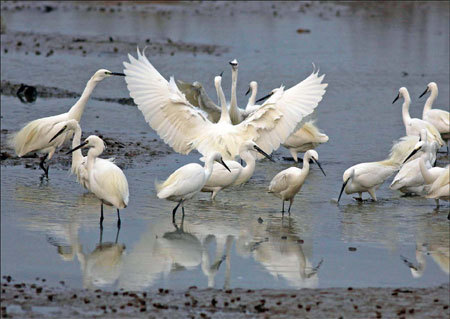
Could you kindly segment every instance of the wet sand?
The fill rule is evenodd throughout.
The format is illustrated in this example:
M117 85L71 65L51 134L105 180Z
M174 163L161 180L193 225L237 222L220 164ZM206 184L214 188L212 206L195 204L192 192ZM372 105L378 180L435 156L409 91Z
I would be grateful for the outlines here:
M441 318L449 317L449 284L428 288L348 288L260 290L238 289L226 290L189 288L185 290L150 289L145 292L108 291L75 289L62 284L58 287L48 286L40 279L33 282L21 283L2 274L1 317L28 318L50 317L57 318L99 317L112 318L134 317L157 318L184 318L188 317L203 318L249 318L258 317L283 318L300 317L323 318ZM156 54L170 56L181 54L188 55L221 56L229 51L228 45L222 45L176 41L166 38L149 38L143 42L139 39L135 41L119 35L70 37L51 33L46 34L9 30L7 25L2 26L2 54L20 54L50 57L61 54L83 58L94 57L98 54L123 58L128 52L134 52L137 44L148 44L147 54ZM30 2L2 3L2 9L11 11L32 10L45 12L62 11L98 12L104 15L113 15L123 11L140 11L153 12L165 20L170 20L173 10L187 15L206 16L215 14L219 11L231 16L236 8L234 4L221 3L210 5L203 3L197 7L185 4L180 6L149 4L138 6L131 4L113 4L106 6L100 3L74 3L65 4L52 2L37 4ZM118 165L123 168L142 166L173 153L172 149L153 134L138 136L128 136L108 131L107 146L104 157L114 156ZM350 15L365 15L369 10L362 10L348 2L344 7L327 4L319 9L316 4L303 3L294 5L298 12L310 11L325 21L330 17ZM33 153L19 160L5 142L10 130L1 129L1 166L23 165L27 169L39 169L37 155ZM284 7L278 4L262 3L257 9L249 5L239 7L242 13L276 16L288 15L292 7ZM51 84L38 84L38 98L77 98L80 93L61 87L56 87ZM129 97L100 95L90 98L95 101L110 102L133 108L133 104ZM14 97L20 83L2 76L1 91L2 96ZM71 157L56 156L50 167L57 169L68 169ZM385 14L384 10L375 10L370 17ZM83 135L97 134L102 135L100 131L88 130ZM66 146L58 151L62 154L70 148ZM385 4L393 9L400 4ZM443 157L441 162L448 162L448 157ZM378 6L371 1L370 6Z
M199 289L195 286L183 291L175 291L161 288L145 292L118 291L108 292L65 288L62 281L60 287L47 287L41 278L32 284L18 283L12 280L8 282L4 277L1 284L2 292L2 317L7 318L81 318L93 317L100 318L268 318L444 318L450 314L449 303L449 285L443 285L438 287L413 289L407 288L370 288L360 289L348 288L281 290L263 289L259 290L241 289L220 290L216 289Z

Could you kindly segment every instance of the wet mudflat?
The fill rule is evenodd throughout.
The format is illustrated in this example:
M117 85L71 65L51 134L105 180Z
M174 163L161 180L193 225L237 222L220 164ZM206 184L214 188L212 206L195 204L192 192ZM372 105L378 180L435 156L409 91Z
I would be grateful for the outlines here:
M214 4L121 4L51 3L49 10L43 5L3 2L2 7L2 62L1 261L2 275L11 275L16 283L25 282L70 289L154 291L159 288L181 290L194 286L201 288L285 289L346 287L436 287L449 282L449 244L448 203L435 211L433 201L416 197L402 197L388 188L391 178L376 192L380 201L359 203L344 195L339 206L334 202L341 186L343 170L357 163L387 158L392 141L404 135L400 104L391 104L400 86L407 86L412 96L411 114L420 118L424 101L416 99L430 81L438 82L439 92L436 108L449 106L449 6L445 3L402 3L354 5L299 3ZM149 59L162 74L187 81L200 80L214 99L212 77L224 70L223 86L228 99L231 79L228 62L234 58L239 60L238 100L240 107L246 104L245 92L250 80L258 80L261 97L280 84L291 86L311 73L313 61L325 74L329 87L315 114L318 125L331 139L317 149L327 177L314 166L303 189L296 197L291 215L280 215L281 201L266 192L270 179L278 172L295 164L284 159L289 153L281 147L274 156L278 163L259 161L253 178L245 185L219 193L215 202L211 204L208 194L201 194L186 205L186 216L181 226L181 215L175 228L170 221L173 203L156 199L153 180L165 178L182 164L199 161L197 152L185 156L174 153L148 126L139 110L131 102L123 79L108 78L97 86L82 118L83 137L93 134L102 135L108 146L104 157L115 157L118 165L123 168L130 185L130 206L122 212L122 228L117 235L115 211L107 209L103 235L98 228L99 203L95 196L86 193L68 173L70 158L61 149L52 160L49 180L41 180L37 158L18 159L5 142L7 135L29 120L63 112L73 104L89 78L99 67L121 72L122 64L138 45L146 46ZM23 104L13 93L21 83L38 86L38 98L33 104ZM438 166L448 164L448 156L439 153ZM445 301L445 293L437 289L433 292Z

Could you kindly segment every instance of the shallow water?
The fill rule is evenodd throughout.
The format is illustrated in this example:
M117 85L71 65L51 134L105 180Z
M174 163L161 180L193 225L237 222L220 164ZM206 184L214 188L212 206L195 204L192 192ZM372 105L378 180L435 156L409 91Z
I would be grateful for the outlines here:
M54 30L69 36L105 34L128 36L142 46L146 36L226 46L229 52L220 56L182 53L149 57L162 74L186 80L202 80L211 93L213 75L228 69L227 62L236 57L240 64L238 96L241 106L246 100L243 95L250 80L259 79L261 94L283 83L288 87L309 74L314 61L327 76L328 90L316 113L318 125L331 139L317 149L327 177L314 166L301 192L296 196L291 216L280 214L280 200L266 193L268 183L277 172L293 164L282 159L289 153L281 149L276 152L277 163L261 161L248 185L220 192L213 204L206 193L186 204L186 215L182 229L178 218L178 230L171 223L172 203L156 199L153 180L164 178L181 165L198 160L198 154L183 155L173 154L153 160L150 165L137 163L125 170L130 186L130 206L121 212L122 226L116 243L116 217L113 209L107 208L101 247L98 223L100 205L95 196L86 193L65 170L50 168L50 180L39 181L40 172L22 167L1 167L1 272L22 281L31 281L38 277L53 285L63 280L67 286L112 289L184 288L188 287L301 288L306 287L433 286L449 281L449 239L448 205L435 212L433 200L402 197L388 188L391 178L376 192L380 201L359 203L344 195L339 206L335 204L345 169L358 162L380 160L387 157L392 141L404 135L400 103L391 104L400 86L407 86L412 96L411 115L420 117L423 101L416 99L430 81L438 82L440 92L436 106L449 106L449 5L441 3L433 5L414 4L389 10L349 8L352 15L344 14L344 6L330 6L343 12L339 17L318 6L303 14L280 11L281 18L266 12L246 13L235 12L234 16L172 13L171 19L160 19L153 13L123 12L119 14L80 13L54 10L42 23L42 13L31 11L1 12L8 30L48 33ZM88 77L100 66L119 71L126 56L101 54L84 57L59 54L49 58L2 52L2 80L40 84L66 89L80 93ZM135 107L90 100L81 123L84 130L131 138L158 138ZM32 105L23 105L17 98L1 95L2 129L13 130L28 120L61 112L73 104L73 99L39 99ZM109 78L97 86L94 96L129 97L124 81ZM403 262L403 255L419 269L414 272ZM224 88L229 91L230 72L224 72ZM294 31L299 27L311 29L311 33L299 34ZM440 157L439 166L445 165L447 157ZM118 16L120 25L110 22Z

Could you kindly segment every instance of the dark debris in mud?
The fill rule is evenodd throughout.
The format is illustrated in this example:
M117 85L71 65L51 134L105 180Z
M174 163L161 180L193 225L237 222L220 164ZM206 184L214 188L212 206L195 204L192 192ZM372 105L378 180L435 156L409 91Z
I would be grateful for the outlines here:
M129 139L125 140L118 136L103 136L97 131L92 132L83 132L83 138L93 134L97 135L103 139L107 146L101 156L103 158L114 158L117 165L123 169L130 168L150 163L154 160L165 156L174 152L171 148L159 139L149 138L144 135L138 139ZM21 158L17 157L13 150L6 142L10 133L14 133L2 128L1 133L1 141L0 162L2 166L15 166L22 165L26 168L35 169L39 169L39 158L40 154L33 152L27 154ZM51 168L65 169L69 169L71 164L71 156L65 154L70 148L71 143L67 143L64 147L58 149L49 163Z
M1 46L5 54L10 53L19 53L30 54L48 57L58 54L66 54L82 56L93 55L103 56L106 55L125 55L136 50L137 46L146 47L146 54L151 55L158 55L183 53L215 55L219 56L228 51L227 47L213 44L191 43L180 41L176 41L169 38L161 39L145 38L134 41L129 41L128 38L116 36L112 37L107 35L74 37L53 33L42 34L31 32L21 32L6 29L7 31L1 36Z
M69 289L64 286L50 287L38 280L33 283L19 283L9 276L9 282L4 275L1 283L2 295L2 316L20 318L40 317L43 313L39 310L46 310L45 315L50 318L76 318L80 317L113 318L191 318L251 318L263 316L267 318L291 318L295 317L328 318L354 318L397 317L409 313L421 318L428 317L438 318L448 316L448 285L430 288L410 288L406 289L392 288L333 288L329 289L275 290L266 289L260 290L234 289L192 289L177 291L159 288L144 292Z

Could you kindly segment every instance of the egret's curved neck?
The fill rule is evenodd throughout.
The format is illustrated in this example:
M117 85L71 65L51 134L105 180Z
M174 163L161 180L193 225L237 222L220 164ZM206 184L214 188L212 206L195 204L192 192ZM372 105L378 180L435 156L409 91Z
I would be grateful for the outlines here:
M216 86L216 88L217 94L219 98L221 106L221 115L219 121L220 122L231 123L230 115L227 107L226 102L225 96L222 88L220 84Z
M252 155L250 151L245 151L241 153L240 152L240 156L243 161L245 161L246 165L242 170L240 176L239 174L239 179L243 181L242 183L243 183L250 179L255 171L256 161L255 157Z
M419 158L419 162L420 170L426 184L430 184L434 182L433 176L432 175L428 170L425 165L425 162L423 158L421 158L423 157Z
M254 106L256 102L257 88L258 87L252 87L251 92L251 96L249 98L246 109L250 108L248 107Z
M96 147L91 147L88 152L87 161L87 169L90 173L92 170L96 159L103 151L100 147L94 146Z
M402 114L403 120L405 127L408 125L411 120L411 117L409 113L410 102L411 102L410 98L408 94L407 93L404 97L404 102L402 106Z
M424 106L423 113L423 117L424 117L426 112L430 110L431 110L432 106L434 101L438 95L438 91L436 87L432 87L431 89L431 93L429 97L427 99Z
M87 82L87 84L80 98L71 108L68 113L69 118L77 120L79 122L83 113L86 104L93 90L97 84L98 82L91 79Z
M310 162L310 155L306 153L305 154L303 158L303 166L301 170L301 176L308 175L310 169L310 165L309 160Z
M82 164L83 156L80 148L72 153L72 173L74 173L77 167ZM81 135L82 133L80 129L76 129L73 137L72 144L72 148L74 148L80 145Z
M212 157L208 157L206 161L204 166L205 172L205 183L208 180L212 173L213 169L214 159Z

